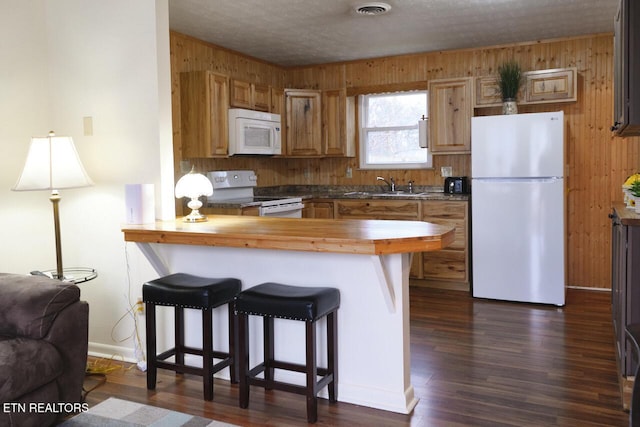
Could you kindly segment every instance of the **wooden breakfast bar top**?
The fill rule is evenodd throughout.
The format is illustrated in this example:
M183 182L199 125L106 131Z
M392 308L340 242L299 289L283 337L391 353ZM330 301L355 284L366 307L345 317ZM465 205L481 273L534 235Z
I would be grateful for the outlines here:
M454 238L454 230L450 227L420 221L311 219L218 215L210 215L207 222L188 223L178 219L174 221L159 221L154 224L138 225L125 225L122 229L125 241L144 243L156 243L249 248L378 255L431 251L441 249L452 243Z

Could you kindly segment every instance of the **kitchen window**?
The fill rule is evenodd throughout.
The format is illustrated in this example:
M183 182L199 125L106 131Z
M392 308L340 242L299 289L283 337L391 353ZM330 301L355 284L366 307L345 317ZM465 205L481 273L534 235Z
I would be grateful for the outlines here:
M432 167L432 157L428 149L420 147L420 135L418 123L423 117L427 118L427 91L409 91L390 93L361 95L359 99L360 121L360 168L367 169L409 169L428 168Z

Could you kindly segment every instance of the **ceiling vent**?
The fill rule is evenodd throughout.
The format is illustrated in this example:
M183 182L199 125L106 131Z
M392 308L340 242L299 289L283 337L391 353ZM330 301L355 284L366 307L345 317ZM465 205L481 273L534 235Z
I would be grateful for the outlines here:
M392 7L386 3L376 2L374 3L366 3L355 7L354 9L357 14L362 15L371 16L380 15L388 12Z

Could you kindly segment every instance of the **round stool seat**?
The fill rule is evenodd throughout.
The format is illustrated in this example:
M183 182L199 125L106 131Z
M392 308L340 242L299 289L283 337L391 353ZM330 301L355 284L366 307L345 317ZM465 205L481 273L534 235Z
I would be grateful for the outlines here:
M305 287L285 285L277 283L263 283L239 293L236 298L235 305L236 312L254 315L281 318L304 321L314 321L337 309L340 304L340 293L338 289L327 287Z
M176 273L147 282L143 286L143 298L144 302L160 305L204 309L215 308L232 300L241 289L241 281L233 278L206 278L183 273Z

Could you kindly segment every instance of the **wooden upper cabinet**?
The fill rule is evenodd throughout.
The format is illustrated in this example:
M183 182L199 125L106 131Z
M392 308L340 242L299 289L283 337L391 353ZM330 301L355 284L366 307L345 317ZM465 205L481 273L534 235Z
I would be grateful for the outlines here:
M271 105L271 87L268 85L256 84L234 79L231 81L230 100L230 107L251 109L253 110L269 112Z
M228 155L228 118L227 114L229 103L229 80L227 76L207 71L195 71L180 74L181 141L183 158L202 158L224 156Z
M321 91L317 90L309 90L285 89L286 121L286 154L290 156L319 156L322 154L321 103Z
M322 91L322 155L331 156L351 157L355 156L355 128L356 124L355 117L355 97L346 97L346 89Z
M517 96L517 104L522 105L548 103L571 102L577 101L577 67L552 69L523 72L523 84ZM498 80L496 76L484 76L475 78L475 108L501 106L502 102L499 91Z
M280 89L272 88L270 94L270 112L274 114L279 114L281 121L281 140L282 154L286 155L287 151L286 128L287 130L286 119L286 113L285 96L284 89Z
M429 146L432 154L470 153L471 145L471 118L473 114L473 99L472 78L433 80L429 82Z
M524 73L525 83L525 91L524 103L528 103L532 104L537 103L572 102L577 101L577 72L576 68L568 68L564 69L557 69L533 71Z
M253 109L260 111L270 112L271 100L271 86L267 85L257 84L253 84L253 88L252 92L253 98Z

